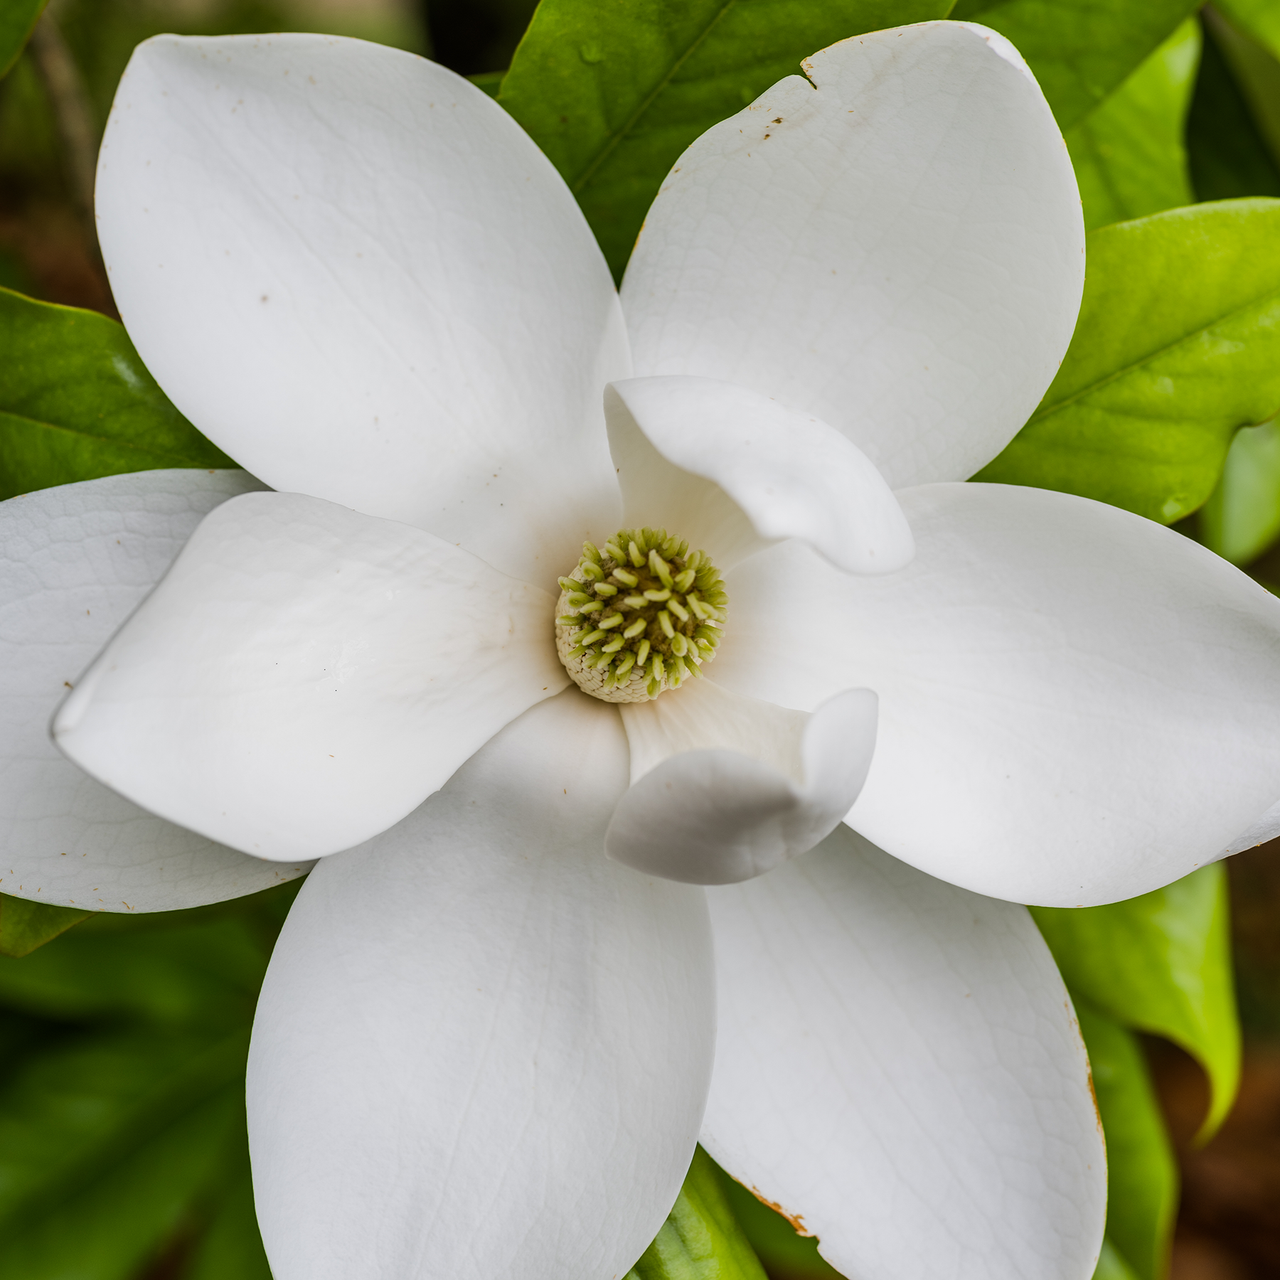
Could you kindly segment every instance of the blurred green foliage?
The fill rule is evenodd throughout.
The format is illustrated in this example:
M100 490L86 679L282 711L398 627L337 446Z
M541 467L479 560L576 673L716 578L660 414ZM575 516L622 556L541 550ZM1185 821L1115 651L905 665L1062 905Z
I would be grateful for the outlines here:
M21 959L0 957L0 1235L0 1280L127 1280L162 1260L184 1280L267 1280L269 1275L251 1208L243 1100L245 1060L252 1014L270 951L298 885L290 885L216 907L138 917L94 915L73 931ZM0 898L0 931L15 900Z

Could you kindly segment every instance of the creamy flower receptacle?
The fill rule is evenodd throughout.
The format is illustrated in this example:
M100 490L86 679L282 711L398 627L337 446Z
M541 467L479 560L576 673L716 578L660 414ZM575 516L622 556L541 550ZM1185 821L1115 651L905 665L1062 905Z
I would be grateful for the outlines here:
M616 703L645 701L702 674L701 665L713 659L727 615L727 599L722 579L707 555L659 529L621 530L601 548L585 543L582 558L570 576L560 579L561 595L557 603L556 642L559 657L576 685L593 696Z

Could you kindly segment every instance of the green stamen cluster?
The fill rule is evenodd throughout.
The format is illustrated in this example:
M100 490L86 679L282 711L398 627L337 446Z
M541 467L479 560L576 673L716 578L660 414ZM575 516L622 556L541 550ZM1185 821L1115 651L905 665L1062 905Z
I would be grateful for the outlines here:
M722 579L705 554L657 529L622 530L600 548L586 542L578 568L558 581L563 590L557 606L556 633L558 655L575 682L588 693L609 702L637 702L654 698L666 688L677 688L688 676L700 676L700 664L711 659L721 638L727 602Z

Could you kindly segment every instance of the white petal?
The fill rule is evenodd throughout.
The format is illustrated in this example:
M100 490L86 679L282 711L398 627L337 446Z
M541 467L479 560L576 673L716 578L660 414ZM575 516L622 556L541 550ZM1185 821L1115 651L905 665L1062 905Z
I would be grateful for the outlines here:
M552 642L554 599L540 589L505 577L466 552L423 531L296 494L248 494L217 509L201 524L165 578L85 673L54 719L54 736L61 749L96 778L155 813L257 856L279 860L320 856L356 846L410 813L503 725L568 683Z
M719 1021L716 1061L702 1141L726 1170L820 1239L819 1250L843 1275L884 1280L1089 1280L1101 1245L1106 1195L1105 1154L1090 1088L1086 1056L1062 980L1026 909L972 895L907 868L842 827L811 853L756 881L708 891L715 936Z
M0 892L57 905L112 911L161 911L192 907L256 892L300 875L308 866L267 863L224 847L146 813L83 773L56 750L48 734L49 717L86 665L156 583L205 513L228 498L259 486L245 472L174 470L122 475L40 491L0 504Z
M852 573L891 573L910 561L914 549L908 525L892 492L866 455L837 431L807 413L799 413L746 388L708 378L669 376L625 380L606 389L605 404L611 451L623 493L625 524L664 528L709 553L721 572L769 542L795 537L811 546L839 568Z
M602 857L603 832L614 801L626 784L626 746L614 710L571 689L510 725L411 817L364 848L323 862L305 886L274 951L258 1008L249 1068L248 1099L258 1214L275 1280L603 1280L624 1275L660 1228L689 1166L701 1118L714 1041L713 961L703 892L641 876Z
M1226 857L1258 846L1280 837L1280 800L1272 805L1221 851L1219 858Z
M869 580L841 576L794 542L769 550L738 567L726 580L733 619L716 658L716 679L731 688L793 707L809 708L849 684L865 685L881 696L875 761L849 822L890 853L954 884L1016 901L1076 907L1127 898L1161 886L1212 860L1274 801L1280 763L1280 601L1198 544L1130 513L1074 496L1008 485L931 485L899 494L917 541L918 556L901 574ZM776 607L778 580L810 605L807 613Z
M630 746L632 786L618 803L606 835L608 855L645 873L696 884L728 884L756 876L810 849L831 832L855 800L867 776L875 744L877 699L868 689L845 690L825 702L811 715L730 692L705 677L647 702L620 705Z
M817 88L799 76L785 78L746 109L703 134L678 160L648 215L624 280L623 298L638 374L693 374L740 383L830 423L863 448L894 487L941 479L964 479L993 457L1021 427L1054 376L1072 335L1083 284L1085 229L1068 153L1046 102L1019 56L1002 37L976 25L936 22L871 33L832 45L803 64Z
M295 34L185 39L162 35L138 47L121 83L102 147L96 195L100 234L117 304L142 357L167 393L201 430L274 488L307 493L429 529L509 572L548 585L572 563L588 530L605 537L617 528L617 498L604 437L600 392L606 381L629 374L629 359L615 291L591 232L562 180L520 127L486 95L445 68L395 49L329 36Z

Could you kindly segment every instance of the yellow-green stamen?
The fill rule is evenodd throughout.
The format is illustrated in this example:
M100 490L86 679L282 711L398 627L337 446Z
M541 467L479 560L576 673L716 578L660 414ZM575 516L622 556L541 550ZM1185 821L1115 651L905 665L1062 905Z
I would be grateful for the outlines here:
M562 592L555 612L557 653L574 681L589 694L610 702L640 702L656 697L667 688L677 688L687 676L701 676L700 664L713 658L726 617L727 598L721 577L706 555L660 530L621 530L600 548L584 543L583 556L573 573L559 580Z

